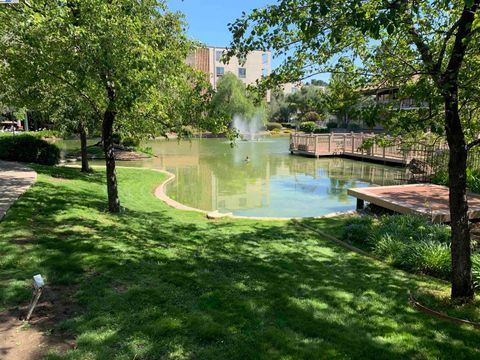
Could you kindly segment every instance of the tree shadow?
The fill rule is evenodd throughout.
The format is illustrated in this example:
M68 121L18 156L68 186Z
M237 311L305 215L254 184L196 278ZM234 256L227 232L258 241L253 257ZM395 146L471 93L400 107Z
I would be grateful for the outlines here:
M89 192L81 183L103 185L89 178L79 178L70 173L79 186L42 182L23 197L15 211L1 226L7 259L2 260L0 270L7 270L7 275L0 275L1 282L28 278L37 271L44 273L49 283L56 285L79 284L75 297L80 311L56 326L77 336L78 349L74 352L97 358L132 357L147 359L176 357L210 359L341 358L474 358L480 356L478 345L480 334L473 330L446 323L417 312L408 305L407 290L421 286L434 287L441 285L391 268L347 251L323 240L291 223L223 220L212 222L169 209L161 202L150 202L147 210L124 202L127 208L123 215L104 214L105 196L102 192ZM0 289L0 298L6 304L18 300L5 293ZM14 242L20 235L35 241L22 245Z

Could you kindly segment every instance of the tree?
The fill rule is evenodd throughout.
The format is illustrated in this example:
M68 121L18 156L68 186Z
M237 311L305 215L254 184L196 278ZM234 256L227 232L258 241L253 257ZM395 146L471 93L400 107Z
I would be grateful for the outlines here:
M364 64L359 73L378 80L387 80L397 83L404 83L416 76L427 80L443 103L442 122L449 147L449 199L452 234L452 298L459 301L468 301L474 297L471 272L470 241L466 194L466 171L468 150L479 144L480 140L474 140L469 143L471 133L463 108L464 103L471 108L479 107L471 91L471 82L480 77L480 69L478 56L480 21L478 11L480 0L461 0L432 2L425 0L416 1L402 0L380 1L375 0L334 2L310 0L280 0L277 4L254 10L230 25L233 41L227 57L235 54L239 56L253 49L270 49L279 54L285 54L286 61L260 84L262 91L276 83L301 79L316 73L334 71L340 56L353 56Z
M340 125L346 128L348 127L350 120L358 115L361 101L363 96L359 90L360 80L358 75L355 71L355 66L349 58L343 57L339 59L337 66L337 72L333 72L326 96L329 112L336 115Z
M240 116L245 119L250 119L254 116L256 111L255 106L247 91L245 84L232 73L227 73L218 81L217 90L212 100L213 106L219 111L226 114L231 120L235 116Z
M164 1L148 0L134 2L126 0L72 0L61 2L43 0L30 4L27 0L17 6L1 7L0 19L4 26L5 34L2 38L4 52L1 56L4 64L10 69L14 79L23 79L23 83L30 81L31 87L35 88L45 82L52 88L58 85L69 88L75 102L79 99L86 104L101 124L106 167L109 212L120 212L115 163L113 137L114 130L127 131L135 130L144 135L163 134L170 131L181 132L183 126L193 122L197 128L208 127L216 132L226 128L220 119L207 117L207 105L211 95L203 75L188 66L184 60L195 45L185 35L181 14L169 12ZM27 68L36 75L27 80L21 70Z
M326 114L327 110L325 103L325 95L324 91L316 86L306 85L301 88L300 91L290 94L286 97L286 101L289 105L291 109L300 115L300 117L304 116L308 112L313 111L319 113L323 118Z

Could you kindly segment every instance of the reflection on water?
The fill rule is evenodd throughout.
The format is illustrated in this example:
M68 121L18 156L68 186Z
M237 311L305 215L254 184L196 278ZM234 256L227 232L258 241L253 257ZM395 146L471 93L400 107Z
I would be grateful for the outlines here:
M305 216L316 216L338 211L355 209L355 199L347 195L347 189L353 187L366 187L374 185L389 185L398 183L402 175L402 169L357 161L337 158L328 158L316 159L293 156L288 153L288 138L277 138L264 141L239 142L232 148L229 143L221 139L197 139L180 143L176 141L158 141L147 143L159 157L141 162L124 162L120 165L138 166L170 170L177 175L176 180L167 187L167 194L174 199L189 206L207 210L219 210L223 212L232 212L236 215L278 217ZM250 161L245 161L247 155Z

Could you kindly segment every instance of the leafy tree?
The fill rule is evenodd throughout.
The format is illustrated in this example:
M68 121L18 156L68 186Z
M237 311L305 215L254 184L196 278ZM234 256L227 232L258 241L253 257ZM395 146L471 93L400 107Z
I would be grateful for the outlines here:
M203 75L188 66L184 60L195 45L185 35L181 14L169 12L164 1L150 0L139 1L119 0L70 0L63 2L40 0L33 4L25 1L15 6L2 7L0 14L4 35L1 40L3 50L1 58L15 80L30 84L30 88L36 90L45 82L51 90L58 85L60 89L67 87L74 101L81 100L101 124L106 165L109 211L120 212L115 165L113 135L114 131L131 132L147 135L164 134L171 131L181 132L183 126L193 123L200 129L207 127L214 131L222 131L226 127L221 119L209 117L207 105L211 95ZM85 114L83 106L74 112Z
M287 96L286 101L295 112L299 113L300 116L304 116L308 112L313 111L318 113L321 117L325 117L327 110L325 103L325 95L323 91L316 86L308 86L304 86L300 89L301 90Z
M335 115L339 121L340 125L347 128L351 119L358 116L363 96L359 90L360 80L359 76L355 71L355 67L349 58L343 57L338 61L337 71L333 73L326 95L326 102L329 112Z
M473 298L471 263L471 250L466 197L466 170L468 150L480 143L474 139L476 127L471 128L467 108L474 116L478 107L478 95L472 92L479 87L474 83L480 76L478 51L480 43L479 0L414 1L404 0L378 1L374 0L354 1L279 0L277 4L254 10L230 25L233 41L227 57L235 54L240 56L253 49L271 49L278 54L285 54L285 62L260 84L262 91L276 84L299 79L320 72L333 71L341 56L353 56L362 61L360 73L380 82L404 84L416 76L431 85L431 97L442 104L442 111L437 113L438 106L425 119L430 122L440 119L446 135L450 151L449 164L450 209L452 233L452 298L463 302Z
M245 84L232 73L227 73L217 82L217 90L212 100L213 107L218 111L227 115L231 120L235 116L240 116L245 119L250 119L254 116L256 111L255 106L247 91Z
M291 118L295 111L292 107L287 101L287 98L281 89L277 88L277 89L272 90L272 94L271 101L269 105L269 117L270 121L283 122L288 122Z

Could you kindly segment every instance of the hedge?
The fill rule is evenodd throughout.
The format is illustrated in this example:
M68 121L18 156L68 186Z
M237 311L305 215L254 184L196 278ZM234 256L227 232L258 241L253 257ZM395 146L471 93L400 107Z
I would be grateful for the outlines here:
M272 122L268 122L266 125L267 130L270 131L277 129L275 130L280 130L282 129L282 125L279 123Z
M60 157L60 149L55 145L39 138L38 137L26 134L21 134L17 135L0 136L0 160L15 161L30 163L36 163L46 165L53 165L58 164Z

